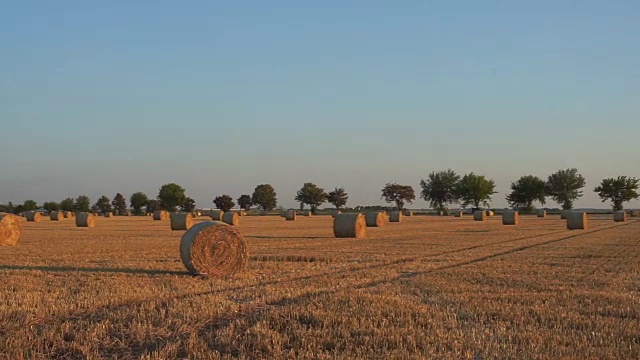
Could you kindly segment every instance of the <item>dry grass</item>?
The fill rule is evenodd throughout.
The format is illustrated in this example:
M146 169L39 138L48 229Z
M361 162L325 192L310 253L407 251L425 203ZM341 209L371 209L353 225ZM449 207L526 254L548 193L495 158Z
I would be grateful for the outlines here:
M519 226L503 226L499 217L476 223L472 218L434 217L410 217L381 228L369 228L366 240L333 239L331 216L319 216L291 222L278 217L245 217L238 228L247 241L251 258L246 271L230 279L206 279L188 276L178 255L181 232L171 232L169 224L144 217L96 218L96 229L75 228L72 223L44 220L39 223L23 222L23 239L18 246L0 248L0 359L46 358L193 359L221 358L308 359L415 359L428 358L481 359L500 358L527 359L540 358L611 359L640 358L640 220L616 223L609 217L590 217L589 230L569 231L556 214L545 219L521 215Z

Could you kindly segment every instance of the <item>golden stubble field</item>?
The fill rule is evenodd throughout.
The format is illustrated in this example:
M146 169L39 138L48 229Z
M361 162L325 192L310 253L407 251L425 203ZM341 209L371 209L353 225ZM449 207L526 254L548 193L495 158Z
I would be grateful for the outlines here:
M369 228L367 240L333 239L331 217L321 216L287 222L278 217L242 217L239 228L248 243L251 259L245 272L230 279L207 279L189 276L179 258L179 244L182 232L170 230L168 221L154 221L147 217L98 218L95 229L76 228L72 220L23 224L23 240L15 247L0 247L0 359L88 358L215 359L219 358L264 359L502 359L623 359L640 358L640 220L614 224L610 217L590 217L590 230L568 231L558 215L543 219L522 216L519 227L503 226L498 215L481 224L470 217L413 217L379 228Z

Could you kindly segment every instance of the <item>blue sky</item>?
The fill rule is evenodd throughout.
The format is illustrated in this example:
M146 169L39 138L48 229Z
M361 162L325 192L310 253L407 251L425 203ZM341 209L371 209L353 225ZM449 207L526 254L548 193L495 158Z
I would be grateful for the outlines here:
M218 1L116 1L103 3L80 1L8 1L0 14L0 154L0 202L45 201L86 194L95 201L99 195L142 191L154 196L162 184L174 181L184 186L200 207L210 207L214 195L251 193L257 184L270 183L276 188L281 206L295 206L294 193L308 180L328 189L342 185L351 195L349 204L381 204L380 190L386 182L398 182L415 186L432 171L451 168L461 173L473 171L496 180L498 191L492 205L503 208L510 182L527 173L544 177L560 168L577 167L587 179L585 194L575 205L605 207L592 190L602 178L620 175L640 176L640 2L630 1L408 1L240 2ZM414 207L427 206L418 200Z

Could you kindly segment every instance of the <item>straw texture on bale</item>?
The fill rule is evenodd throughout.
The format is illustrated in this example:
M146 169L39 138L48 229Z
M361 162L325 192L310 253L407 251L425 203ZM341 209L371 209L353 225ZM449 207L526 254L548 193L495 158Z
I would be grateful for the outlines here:
M64 214L60 211L52 211L50 214L50 220L55 221L60 221L64 219Z
M349 213L347 214L341 214L337 215L333 222L334 236L337 238L364 238L366 235L366 223L364 215L360 213Z
M538 210L537 211L537 217L542 218L546 218L547 214L545 210L540 210L542 209Z
M222 218L222 222L229 225L236 226L238 225L239 221L239 216L237 212L227 212L223 214Z
M502 217L502 221L503 225L518 225L519 223L519 213L516 211L505 211Z
M617 222L625 222L627 214L625 214L627 213L623 210L619 211L615 211L614 214L614 221Z
M477 221L485 221L487 217L487 212L485 211L479 210L474 212L474 220Z
M196 224L183 235L180 245L180 253L182 261L185 266L191 274L217 277L221 277L235 274L241 271L246 267L248 260L248 251L244 240L240 233L233 227L218 221L207 221Z
M588 229L588 217L586 212L569 212L566 219L567 225L567 229L571 230L582 229Z
M26 211L25 214L26 220L29 222L40 222L42 219L42 215L40 212L30 211Z
M365 214L365 222L367 227L383 227L386 221L386 216L381 212L369 212Z
M171 230L186 230L190 229L193 225L193 217L190 213L180 212L174 212L170 214L170 222Z
M403 209L402 214L404 216L413 216L413 211L412 211L408 209Z
M85 212L81 212L79 213L78 213L75 219L77 228L78 227L94 227L95 225L95 216L91 213Z
M224 211L220 210L212 210L210 214L211 219L215 221L222 221L224 213Z
M0 246L14 246L20 241L21 237L21 227L20 218L12 214L0 214Z
M63 211L63 214L64 218L72 218L74 217L74 213L71 211Z
M562 210L560 214L562 220L567 219L568 215L571 211L569 210Z
M284 212L283 216L286 220L291 221L296 220L296 211L294 210L288 210Z
M165 220L169 218L169 213L166 211L162 210L158 210L153 213L153 220Z
M402 216L403 216L401 212L397 211L392 211L388 213L389 221L392 222L401 222Z

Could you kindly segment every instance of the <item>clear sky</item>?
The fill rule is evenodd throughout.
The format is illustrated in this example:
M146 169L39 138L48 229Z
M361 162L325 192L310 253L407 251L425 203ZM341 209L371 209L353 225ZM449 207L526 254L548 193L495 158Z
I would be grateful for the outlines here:
M574 204L578 207L606 207L592 190L602 178L623 175L640 177L640 1L316 1L3 1L0 18L0 203L20 203L29 198L40 202L85 194L95 201L98 196L139 191L155 196L162 183L176 182L184 186L200 207L211 207L214 195L251 193L258 183L272 183L282 206L296 206L293 196L306 180L328 189L342 185L350 195L349 205L382 204L379 191L387 181L413 185L419 192L419 181L433 171L451 168L460 173L474 171L496 180L497 189L492 206L503 207L510 182L527 173L543 177L561 168L576 167L587 179L586 195ZM425 201L416 201L414 207L426 207Z

